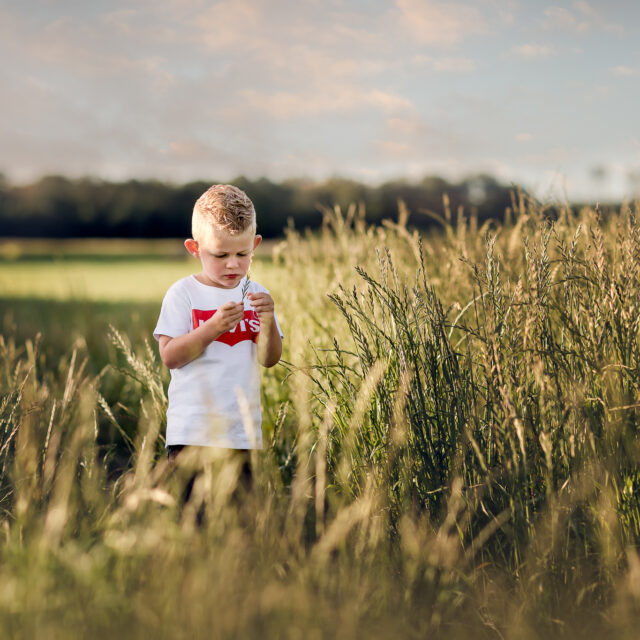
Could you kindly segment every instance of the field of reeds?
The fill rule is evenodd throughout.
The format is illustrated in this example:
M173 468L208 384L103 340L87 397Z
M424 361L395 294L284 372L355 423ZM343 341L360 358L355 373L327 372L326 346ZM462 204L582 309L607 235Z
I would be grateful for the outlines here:
M183 459L178 468L169 467L162 448L167 377L151 337L164 289L198 265L179 259L93 260L87 255L64 261L4 256L0 269L0 629L9 638L453 638L635 638L640 617L640 449L637 435L640 412L640 208L633 206L611 211L556 209L552 213L520 195L503 222L479 223L458 211L410 212L400 202L398 219L381 227L367 227L360 209L327 211L323 231L309 235L289 230L284 241L254 261L251 277L271 289L285 337L284 363L263 374L265 450L253 454L255 482L250 493L243 490L234 458ZM411 231L411 215L436 218L438 229L425 237ZM194 467L200 471L187 504L181 504L184 484ZM83 286L62 284L82 272Z

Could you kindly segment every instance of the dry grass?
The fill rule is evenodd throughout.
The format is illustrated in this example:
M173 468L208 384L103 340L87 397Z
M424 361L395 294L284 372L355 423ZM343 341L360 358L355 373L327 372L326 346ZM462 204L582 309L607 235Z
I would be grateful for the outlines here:
M233 459L188 460L171 470L161 452L166 374L142 338L130 338L124 322L113 328L104 370L92 367L92 341L78 344L59 363L46 359L46 340L18 345L10 334L3 337L0 379L0 502L3 510L0 549L0 620L5 634L15 638L122 637L445 637L449 638L634 637L640 602L637 412L640 405L639 372L640 227L633 212L562 211L553 224L536 205L522 201L514 209L514 224L485 226L444 215L441 231L422 239L402 222L369 229L357 209L329 214L323 232L307 237L291 231L259 274L260 263L251 272L273 292L286 335L286 366L264 376L267 449L254 455L255 489L246 496L237 486L238 468ZM201 470L190 501L182 508L179 497L191 464Z

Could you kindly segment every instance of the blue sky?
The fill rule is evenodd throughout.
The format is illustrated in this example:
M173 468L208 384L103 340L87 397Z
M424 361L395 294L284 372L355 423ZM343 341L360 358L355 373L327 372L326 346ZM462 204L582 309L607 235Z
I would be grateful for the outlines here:
M640 194L640 135L636 114L640 100L640 2L482 0L453 2L422 0L225 0L218 2L199 0L38 0L0 1L0 79L3 89L0 126L1 170L11 181L26 181L50 172L117 179L154 177L179 182L195 179L227 180L241 173L248 176L325 178L335 174L373 183L399 177L418 179L429 173L455 179L483 171L503 181L523 182L543 199L555 197L611 199Z

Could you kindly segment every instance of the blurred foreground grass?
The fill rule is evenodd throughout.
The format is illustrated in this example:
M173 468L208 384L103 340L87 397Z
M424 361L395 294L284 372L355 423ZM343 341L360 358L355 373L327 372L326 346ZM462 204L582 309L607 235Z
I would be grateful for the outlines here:
M640 230L634 209L608 213L563 211L553 224L542 209L522 199L506 226L443 215L441 231L423 239L406 228L407 211L401 206L399 222L368 228L358 210L328 212L323 232L306 236L291 231L269 259L257 260L251 274L272 291L285 334L285 363L264 375L265 449L254 454L255 489L245 496L237 486L238 470L232 459L186 460L172 471L162 452L165 372L148 342L163 291L189 263L136 259L143 275L156 264L166 280L150 298L102 297L106 288L67 288L58 300L4 294L0 306L2 367L0 374L0 619L4 635L17 638L122 637L448 638L635 637L640 611L640 518L637 427L640 404ZM181 509L179 498L191 464L201 470L190 501ZM142 290L133 266L118 288L129 292ZM56 262L38 277L62 279ZM113 277L114 263L101 263Z

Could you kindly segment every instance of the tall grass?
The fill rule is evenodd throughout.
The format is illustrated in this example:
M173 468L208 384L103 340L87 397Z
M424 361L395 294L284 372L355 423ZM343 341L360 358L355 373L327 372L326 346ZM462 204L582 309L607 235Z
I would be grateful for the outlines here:
M409 213L402 205L398 222L368 228L359 209L328 211L321 233L302 235L291 229L276 253L269 283L286 336L285 366L264 376L266 449L254 454L255 486L247 495L238 484L237 460L216 456L169 466L162 451L166 378L151 347L128 337L125 325L110 331L107 368L96 371L82 341L58 363L35 339L19 346L10 334L1 338L0 405L0 622L8 637L283 637L577 637L588 633L632 637L640 600L639 514L637 493L638 321L640 234L635 212L564 211L552 222L541 207L521 199L512 210L513 223L479 225L445 210L440 231L422 238L408 228ZM181 504L182 490L194 467L200 470L188 503Z

